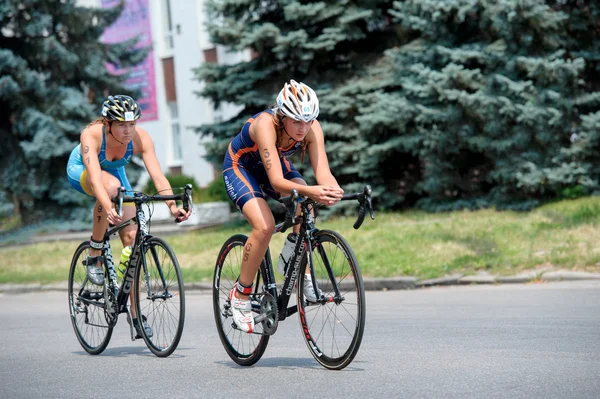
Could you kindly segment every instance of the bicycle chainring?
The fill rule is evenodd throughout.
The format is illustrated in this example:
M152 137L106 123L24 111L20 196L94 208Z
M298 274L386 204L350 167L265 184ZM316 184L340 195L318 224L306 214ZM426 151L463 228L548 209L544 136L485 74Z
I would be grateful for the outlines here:
M263 329L265 335L272 335L276 332L278 325L278 315L277 304L274 298L270 293L264 292L261 299L260 308L260 314L267 317L261 322Z

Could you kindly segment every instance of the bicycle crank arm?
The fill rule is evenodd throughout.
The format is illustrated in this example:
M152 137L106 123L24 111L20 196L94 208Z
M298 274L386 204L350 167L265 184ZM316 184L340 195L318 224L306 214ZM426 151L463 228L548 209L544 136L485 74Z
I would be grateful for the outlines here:
M132 321L131 323L128 323L130 328L131 340L134 341L136 340L137 331L136 331ZM128 320L133 320L132 316L130 312L129 306L127 306L126 309Z

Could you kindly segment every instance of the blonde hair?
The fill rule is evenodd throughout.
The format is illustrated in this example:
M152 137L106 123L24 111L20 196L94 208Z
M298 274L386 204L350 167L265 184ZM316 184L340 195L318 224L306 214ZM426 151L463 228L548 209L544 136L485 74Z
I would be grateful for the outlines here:
M99 124L105 124L109 122L105 117L99 117L89 123L85 128L86 129L94 125Z
M275 111L272 115L273 122L275 126L277 137L276 145L278 154L280 158L282 157L280 148L279 147L279 142L284 133L284 126L283 119L286 117L276 109L278 108L274 105L274 106L269 107ZM305 137L302 142L301 163L303 163L306 149L307 145L307 137Z

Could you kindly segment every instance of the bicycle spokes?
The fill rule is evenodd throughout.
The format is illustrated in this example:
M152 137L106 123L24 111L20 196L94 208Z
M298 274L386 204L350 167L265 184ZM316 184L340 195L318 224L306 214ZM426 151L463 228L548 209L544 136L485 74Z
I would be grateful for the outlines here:
M317 361L327 368L334 369L340 369L346 367L353 359L359 348L364 328L365 307L364 298L364 289L357 261L348 245L339 234L329 231L320 231L314 235L315 244L311 258L312 262L312 274L316 278L316 282L322 296L316 303L308 303L303 297L304 279L300 279L300 284L298 292L298 304L300 321L307 346Z

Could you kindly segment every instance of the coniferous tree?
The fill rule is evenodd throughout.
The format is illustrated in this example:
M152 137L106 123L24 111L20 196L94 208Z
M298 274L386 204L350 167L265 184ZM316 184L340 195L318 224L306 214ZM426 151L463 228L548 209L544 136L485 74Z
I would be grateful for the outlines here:
M78 141L81 129L98 115L103 96L108 93L128 92L122 84L126 76L113 76L106 70L106 63L127 67L138 63L147 55L147 49L134 49L136 39L110 45L99 42L104 29L115 21L123 10L123 3L112 9L93 9L77 6L75 0L4 0L0 6L0 110L0 140L4 143L0 148L0 186L6 199L12 202L16 213L20 214L24 224L42 217L55 217L72 211L67 204L82 203L82 197L69 188L65 169L69 154Z
M571 124L571 145L555 156L555 166L545 171L550 181L559 183L562 190L559 196L569 198L600 191L600 169L596 166L600 164L600 25L600 3L590 0L555 0L548 3L555 9L566 13L569 17L566 22L566 31L569 38L566 50L569 57L585 60L585 65L581 78L586 92L574 101L577 112L575 120Z
M279 85L291 75L319 89L328 152L337 177L349 189L351 182L371 182L378 195L378 206L393 208L417 205L430 210L489 207L525 209L578 188L587 193L598 189L597 150L599 113L598 72L599 47L598 34L599 7L589 0L423 0L395 1L391 10L387 2L319 2L301 5L296 1L259 1L211 2L215 23L210 29L215 41L236 51L250 47L259 55L250 62L229 66L203 66L197 75L207 83L202 94L216 102L225 101L244 105L244 110L233 120L199 129L215 137L211 150L217 163L221 160L225 146L248 116L270 102ZM345 13L364 15L363 26L355 22L339 30L339 22L350 20ZM315 24L311 18L302 23L302 17L317 15L325 17ZM338 41L328 42L333 31Z
M361 74L397 39L386 10L392 5L390 0L339 0L307 1L287 0L271 1L239 0L233 1L211 0L206 2L208 11L211 16L208 28L214 43L233 51L251 49L253 56L251 60L231 65L205 64L197 69L197 78L205 83L201 95L211 99L217 108L223 101L243 106L241 112L228 121L197 128L200 133L213 139L208 147L209 159L219 166L227 145L249 116L273 104L278 91L291 79L304 82L317 91L321 105L320 121L325 132L326 148L331 166L338 181L343 185L360 180L357 167L352 160L361 149L356 126L339 124L344 117L337 114L347 112L343 107L354 104L351 98L340 99L330 96L334 87L349 84L349 79L360 79ZM295 164L304 171L311 185L311 169L304 170L298 159Z
M398 24L404 44L388 51L385 63L390 74L381 74L382 88L366 95L364 114L356 117L361 123L363 136L370 142L368 156L362 158L363 170L370 171L373 176L382 176L378 171L385 163L398 165L400 169L388 184L389 192L401 192L403 196L387 195L387 204L398 207L401 200L420 197L417 205L436 210L490 206L524 209L554 197L572 182L559 176L568 165L558 160L557 155L570 144L572 126L579 124L577 105L586 94L586 87L582 82L587 61L574 55L567 30L569 15L551 8L543 0L452 0L441 2L430 0L395 2L391 12ZM572 173L579 173L579 166L572 165Z

